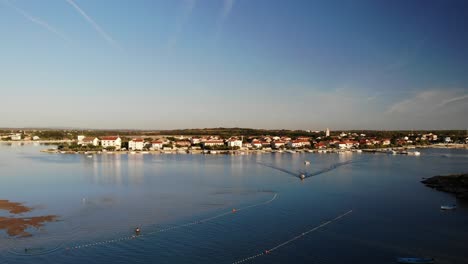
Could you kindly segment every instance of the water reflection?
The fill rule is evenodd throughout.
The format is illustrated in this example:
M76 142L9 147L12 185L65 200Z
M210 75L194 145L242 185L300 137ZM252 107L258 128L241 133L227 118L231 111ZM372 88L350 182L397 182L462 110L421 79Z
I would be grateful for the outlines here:
M122 158L122 154L103 154L98 156L94 156L86 161L92 164L92 182L99 184L111 184L122 185L122 163L121 165Z
M127 174L129 178L129 182L133 184L139 184L143 182L144 172L144 155L139 154L137 155L129 155L128 157Z

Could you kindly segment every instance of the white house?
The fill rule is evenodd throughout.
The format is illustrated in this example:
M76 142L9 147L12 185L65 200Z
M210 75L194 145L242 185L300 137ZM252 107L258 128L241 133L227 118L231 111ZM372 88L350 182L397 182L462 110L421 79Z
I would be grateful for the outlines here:
M202 143L204 147L209 146L222 146L224 145L224 141L222 140L218 140L212 139L214 140L209 140L202 142Z
M121 147L121 138L118 136L106 136L101 138L101 144L103 148L111 147L115 147L116 149L120 149Z
M334 144L336 145L334 146L336 146L340 149L347 149L348 147L348 145L344 142L338 142Z
M129 150L143 150L144 146L144 140L142 139L133 139L129 141Z
M192 144L197 144L201 143L201 138L197 137L193 137L190 139L191 143Z
M98 146L99 144L99 139L96 137L87 137L83 138L81 141L80 140L78 144L83 146L88 145Z
M19 133L15 134L11 134L10 137L11 140L21 140L21 134Z
M262 147L262 143L258 140L252 140L251 145L253 148L260 148Z
M383 147L384 146L389 145L391 144L391 140L389 139L383 139L382 142Z
M236 139L230 139L228 140L227 141L227 146L230 147L237 147L241 148L242 146L242 140Z
M290 141L286 144L290 147L294 148L298 148L306 146L310 146L310 141L305 139L298 139Z
M272 142L271 143L271 147L277 149L286 144L286 141L277 140Z
M251 143L246 142L242 144L242 146L245 150L246 149L252 148L252 147Z
M152 148L154 150L159 150L163 148L163 142L158 140L159 141L155 141L151 142Z
M78 135L77 138L78 143L80 146L83 140L86 136L82 135Z

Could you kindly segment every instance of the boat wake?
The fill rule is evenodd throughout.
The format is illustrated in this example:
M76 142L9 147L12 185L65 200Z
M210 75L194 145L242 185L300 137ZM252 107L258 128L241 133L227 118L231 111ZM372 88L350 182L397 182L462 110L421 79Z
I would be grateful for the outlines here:
M349 161L335 163L326 168L313 172L309 172L301 170L299 170L296 172L284 169L273 165L274 164L270 164L259 162L257 162L257 164L270 168L283 172L292 176L296 178L303 179L304 179L320 175L328 172L338 168L339 167L351 164L356 162L357 161L353 161L349 160Z

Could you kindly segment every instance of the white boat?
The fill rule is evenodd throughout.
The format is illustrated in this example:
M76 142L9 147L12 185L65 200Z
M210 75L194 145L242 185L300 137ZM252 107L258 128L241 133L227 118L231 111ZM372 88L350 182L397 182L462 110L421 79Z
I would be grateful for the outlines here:
M359 149L358 148L357 153L362 153L362 151L363 150Z
M453 210L457 208L457 205L453 204L454 205L441 205L440 209L443 210Z
M310 161L304 161L305 166L306 165L310 165Z
M93 156L91 155L87 155L88 158L93 158Z
M137 153L134 151L132 151L128 154L132 154L132 155Z

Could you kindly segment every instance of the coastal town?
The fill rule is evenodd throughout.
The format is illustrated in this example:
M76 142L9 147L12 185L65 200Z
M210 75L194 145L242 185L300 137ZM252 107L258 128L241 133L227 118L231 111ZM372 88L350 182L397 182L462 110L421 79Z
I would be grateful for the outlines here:
M58 147L54 149L48 149L49 152L74 153L99 153L103 152L130 153L172 153L237 154L265 152L317 152L321 153L351 151L369 151L373 152L386 151L395 151L399 154L406 154L405 150L418 147L446 147L467 148L468 137L452 136L448 133L437 134L432 132L420 133L411 132L406 134L402 133L395 133L384 136L353 132L333 132L328 129L321 131L304 131L297 136L281 135L235 135L231 136L209 135L147 135L141 134L136 136L128 135L104 135L100 136L82 133L75 131L75 135L69 132L61 137L56 135L51 140L50 135L33 131L15 131L0 135L1 141L14 142L28 142L57 143ZM41 133L49 139L45 140L41 139ZM284 134L292 134L285 131Z

